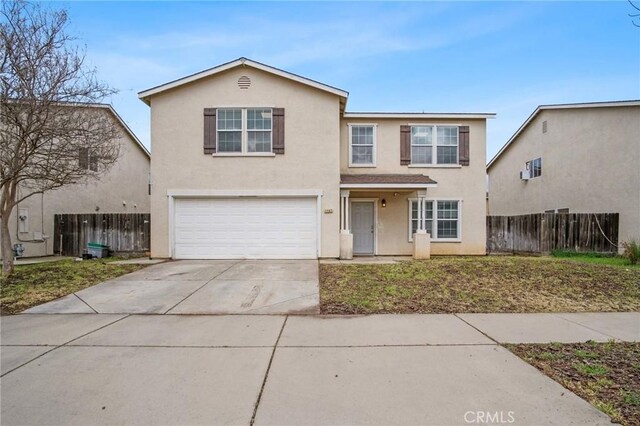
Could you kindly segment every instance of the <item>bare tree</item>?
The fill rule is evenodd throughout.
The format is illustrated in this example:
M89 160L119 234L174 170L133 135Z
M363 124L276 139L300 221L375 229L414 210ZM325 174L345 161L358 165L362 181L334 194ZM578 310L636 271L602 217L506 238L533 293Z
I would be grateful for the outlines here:
M640 6L636 5L632 0L628 0L629 4L635 9L635 13L631 13L627 15L632 19L632 24L635 26L640 28Z
M121 129L105 108L95 108L96 103L116 92L96 78L96 72L85 65L85 52L75 45L75 40L66 33L67 12L49 9L39 4L4 0L0 9L0 173L0 239L2 243L3 273L10 274L13 270L13 255L9 227L10 216L17 203L31 196L64 186L98 178L118 160Z

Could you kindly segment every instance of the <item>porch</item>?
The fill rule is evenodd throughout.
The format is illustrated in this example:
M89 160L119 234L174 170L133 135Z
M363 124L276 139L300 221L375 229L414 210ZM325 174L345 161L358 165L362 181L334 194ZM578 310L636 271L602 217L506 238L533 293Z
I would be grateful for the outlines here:
M412 174L408 175L390 174L341 175L340 232L340 259L351 259L355 256L411 256L417 259L429 259L431 251L431 239L427 224L429 213L426 200L428 188L436 187L437 183L425 175Z

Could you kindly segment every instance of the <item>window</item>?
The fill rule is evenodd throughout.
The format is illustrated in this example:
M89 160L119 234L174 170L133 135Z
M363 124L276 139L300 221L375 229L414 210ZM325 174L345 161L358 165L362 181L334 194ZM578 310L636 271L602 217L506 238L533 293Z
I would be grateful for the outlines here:
M432 164L432 150L433 152L432 134L433 128L425 126L413 126L411 129L411 162L417 164Z
M349 125L350 141L350 152L349 157L350 159L349 166L375 166L375 125Z
M459 210L460 202L457 200L426 200L426 207L425 230L431 234L431 239L435 241L440 240L446 241L449 240L458 240L460 237L460 217ZM419 219L418 208L418 199L410 199L410 206L409 241L413 241L413 235L417 232Z
M411 163L419 165L438 164L458 164L458 126L412 126L411 131ZM432 143L435 135L436 143Z
M547 122L546 120L542 122L542 133L547 133Z
M227 108L223 109L217 109L217 153L272 153L272 113L270 108L248 108L244 109L238 108Z
M412 240L412 236L417 232L418 228L419 217L418 210L418 200L411 200L411 218L410 233L411 237L410 240ZM432 233L433 215L433 201L426 201L426 207L427 211L425 221L425 225L424 227L426 231L431 234Z
M89 148L79 148L79 168L89 170L97 173L98 169L98 157L90 152Z
M437 164L458 164L458 127L437 127Z
M458 201L437 201L437 238L458 238Z
M537 158L535 159L527 162L526 164L526 168L529 172L529 176L531 180L533 178L540 177L542 174L542 162L541 158Z

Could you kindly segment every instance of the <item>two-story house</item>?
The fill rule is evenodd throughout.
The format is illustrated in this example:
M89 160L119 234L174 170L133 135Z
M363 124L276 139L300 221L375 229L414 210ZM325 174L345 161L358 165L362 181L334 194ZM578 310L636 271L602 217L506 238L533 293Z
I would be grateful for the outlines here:
M121 131L120 136L114 143L119 144L120 157L110 170L96 179L87 179L82 182L32 196L20 202L14 209L10 218L10 234L12 244L21 244L24 249L23 257L38 257L60 253L60 246L54 246L55 214L133 213L149 213L149 188L150 154L110 104L88 104L81 107L99 114L106 114L116 122ZM96 166L89 149L81 149L78 153L78 163L88 170ZM18 195L22 194L22 189L18 186Z
M537 108L488 164L487 171L489 178L489 210L491 215L513 215L548 212L571 213L619 213L618 241L623 242L640 239L640 100L548 105L542 105Z
M151 107L151 137L154 155L151 166L152 256L180 259L253 258L347 258L358 255L462 254L485 255L485 150L486 120L495 114L481 113L358 113L345 111L348 95L346 91L251 60L243 58L140 92L139 97Z

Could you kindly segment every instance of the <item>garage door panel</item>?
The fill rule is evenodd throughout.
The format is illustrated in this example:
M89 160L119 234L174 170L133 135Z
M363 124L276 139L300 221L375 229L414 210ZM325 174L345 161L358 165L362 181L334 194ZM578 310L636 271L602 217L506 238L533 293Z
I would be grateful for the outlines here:
M174 231L174 257L186 259L244 258L262 258L267 259L290 258L317 258L317 207L316 198L214 198L212 199L178 199L175 204Z

